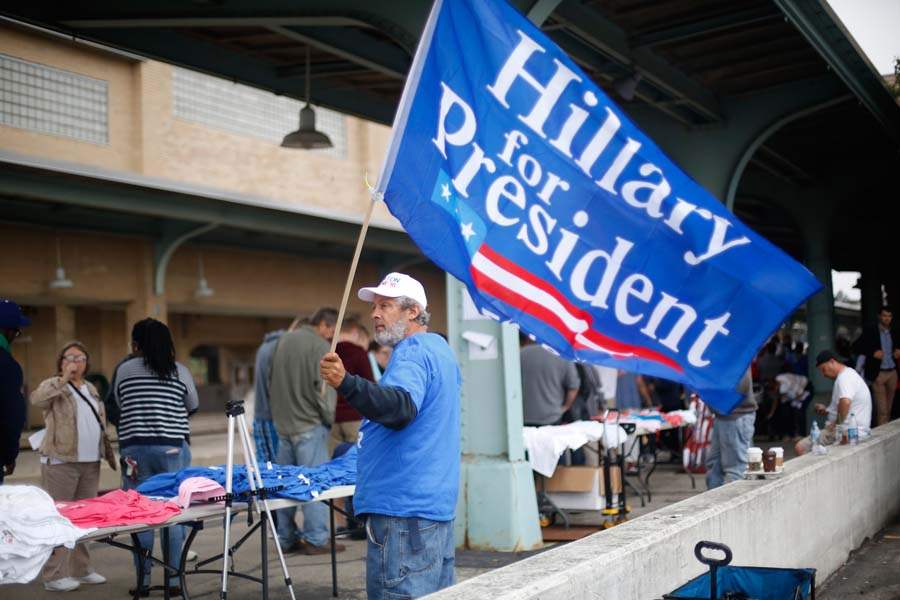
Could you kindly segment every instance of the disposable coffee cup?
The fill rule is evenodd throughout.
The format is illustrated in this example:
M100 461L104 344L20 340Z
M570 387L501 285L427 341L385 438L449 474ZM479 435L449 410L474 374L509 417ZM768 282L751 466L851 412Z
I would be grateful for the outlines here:
M775 447L771 449L775 452L776 462L776 469L782 469L784 462L784 451L782 447Z
M773 449L769 448L771 449L766 450L763 456L763 467L765 472L774 472L776 469L776 455Z
M748 464L748 471L754 472L763 470L763 452L761 448L757 447L752 447L747 450Z

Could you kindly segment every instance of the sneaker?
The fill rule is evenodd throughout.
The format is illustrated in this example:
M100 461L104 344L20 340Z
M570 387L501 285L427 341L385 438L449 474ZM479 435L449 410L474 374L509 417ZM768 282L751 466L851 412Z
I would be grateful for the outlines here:
M198 560L198 554L192 550L188 550L186 558L186 562L194 562Z
M103 576L96 572L92 572L88 574L88 575L76 578L80 583L88 584L93 585L106 583L107 579Z
M79 588L80 584L76 578L66 577L55 580L46 582L44 584L45 590L55 592L63 592L72 591Z
M150 589L149 586L142 586L139 591L134 588L128 589L128 595L133 598L137 596L142 598L149 597L150 593Z

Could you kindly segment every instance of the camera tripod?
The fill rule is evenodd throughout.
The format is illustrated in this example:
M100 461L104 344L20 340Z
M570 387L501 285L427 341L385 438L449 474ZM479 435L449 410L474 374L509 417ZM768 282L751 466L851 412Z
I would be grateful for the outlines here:
M276 530L274 519L267 500L267 491L263 484L251 437L246 422L243 401L228 401L225 410L227 417L227 431L224 534L223 562L220 600L226 600L230 562L232 551L230 544L230 532L233 498L233 457L235 426L236 423L242 447L246 472L250 490L250 505L247 509L252 511L253 498L257 498L262 507L257 506L263 529L268 525L272 533L285 582L291 598L296 600L291 579Z

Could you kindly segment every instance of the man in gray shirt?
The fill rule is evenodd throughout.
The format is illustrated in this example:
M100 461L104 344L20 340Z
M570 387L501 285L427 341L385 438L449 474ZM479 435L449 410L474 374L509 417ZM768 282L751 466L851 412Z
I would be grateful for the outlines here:
M330 350L328 341L334 334L338 312L329 307L318 310L310 319L310 324L284 334L278 341L272 358L269 391L269 401L271 416L278 434L278 464L317 466L329 460L327 442L336 407L336 394L333 388L326 386L325 393L321 394L320 360ZM303 529L299 532L293 519L297 509L290 508L277 511L277 529L282 547L288 551L310 554L323 554L329 552L328 508L321 501L303 504ZM345 548L337 543L336 548L339 552Z
M524 410L524 422L526 426L559 425L563 414L572 406L576 398L580 383L575 364L565 360L529 340L523 336L522 340L526 345L521 348L520 354Z

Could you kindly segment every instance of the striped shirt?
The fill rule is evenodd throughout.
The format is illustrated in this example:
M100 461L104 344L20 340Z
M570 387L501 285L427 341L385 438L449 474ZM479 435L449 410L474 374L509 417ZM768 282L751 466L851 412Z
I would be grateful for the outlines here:
M177 376L168 378L159 378L145 365L142 357L131 357L120 363L115 372L112 388L115 400L120 409L118 432L120 446L139 445L166 445L179 446L190 434L188 415L198 408L198 397L192 376L187 368L176 362Z

